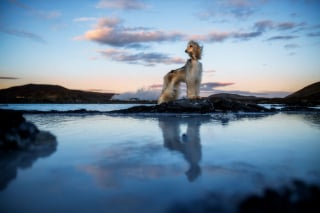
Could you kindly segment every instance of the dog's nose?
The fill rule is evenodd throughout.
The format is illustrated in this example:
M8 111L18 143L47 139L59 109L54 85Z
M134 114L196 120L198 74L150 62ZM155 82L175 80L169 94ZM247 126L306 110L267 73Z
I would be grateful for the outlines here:
M187 49L185 49L185 53L187 53Z

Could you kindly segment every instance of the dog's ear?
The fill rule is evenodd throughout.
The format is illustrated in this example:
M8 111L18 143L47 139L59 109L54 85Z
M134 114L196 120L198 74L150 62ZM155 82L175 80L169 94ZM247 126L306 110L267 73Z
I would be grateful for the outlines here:
M201 59L202 55L203 46L197 45L197 47L195 51L196 55L195 53L197 59Z

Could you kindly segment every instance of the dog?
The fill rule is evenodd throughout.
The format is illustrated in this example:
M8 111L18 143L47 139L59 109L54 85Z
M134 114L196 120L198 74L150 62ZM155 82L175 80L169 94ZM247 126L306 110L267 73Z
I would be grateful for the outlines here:
M203 47L196 42L192 40L188 42L187 47L185 51L190 57L184 66L180 68L171 71L164 76L163 83L163 88L160 96L158 100L158 104L159 104L175 100L179 97L180 83L185 82L187 86L187 95L188 99L196 99L200 98L199 94L200 92L200 88L202 76L202 64L199 60L201 59Z

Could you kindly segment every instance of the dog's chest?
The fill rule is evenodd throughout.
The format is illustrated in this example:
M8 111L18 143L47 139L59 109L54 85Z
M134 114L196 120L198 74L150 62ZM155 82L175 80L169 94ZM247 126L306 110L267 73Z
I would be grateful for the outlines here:
M200 62L191 60L191 61L187 62L189 63L188 65L187 74L186 72L187 76L185 77L190 78L198 78L201 74L201 64Z

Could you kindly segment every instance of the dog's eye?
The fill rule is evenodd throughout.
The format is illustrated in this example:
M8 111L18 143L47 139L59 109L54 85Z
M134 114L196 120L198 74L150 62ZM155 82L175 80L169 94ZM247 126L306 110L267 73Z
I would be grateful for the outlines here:
M190 48L192 48L192 45L189 45Z

